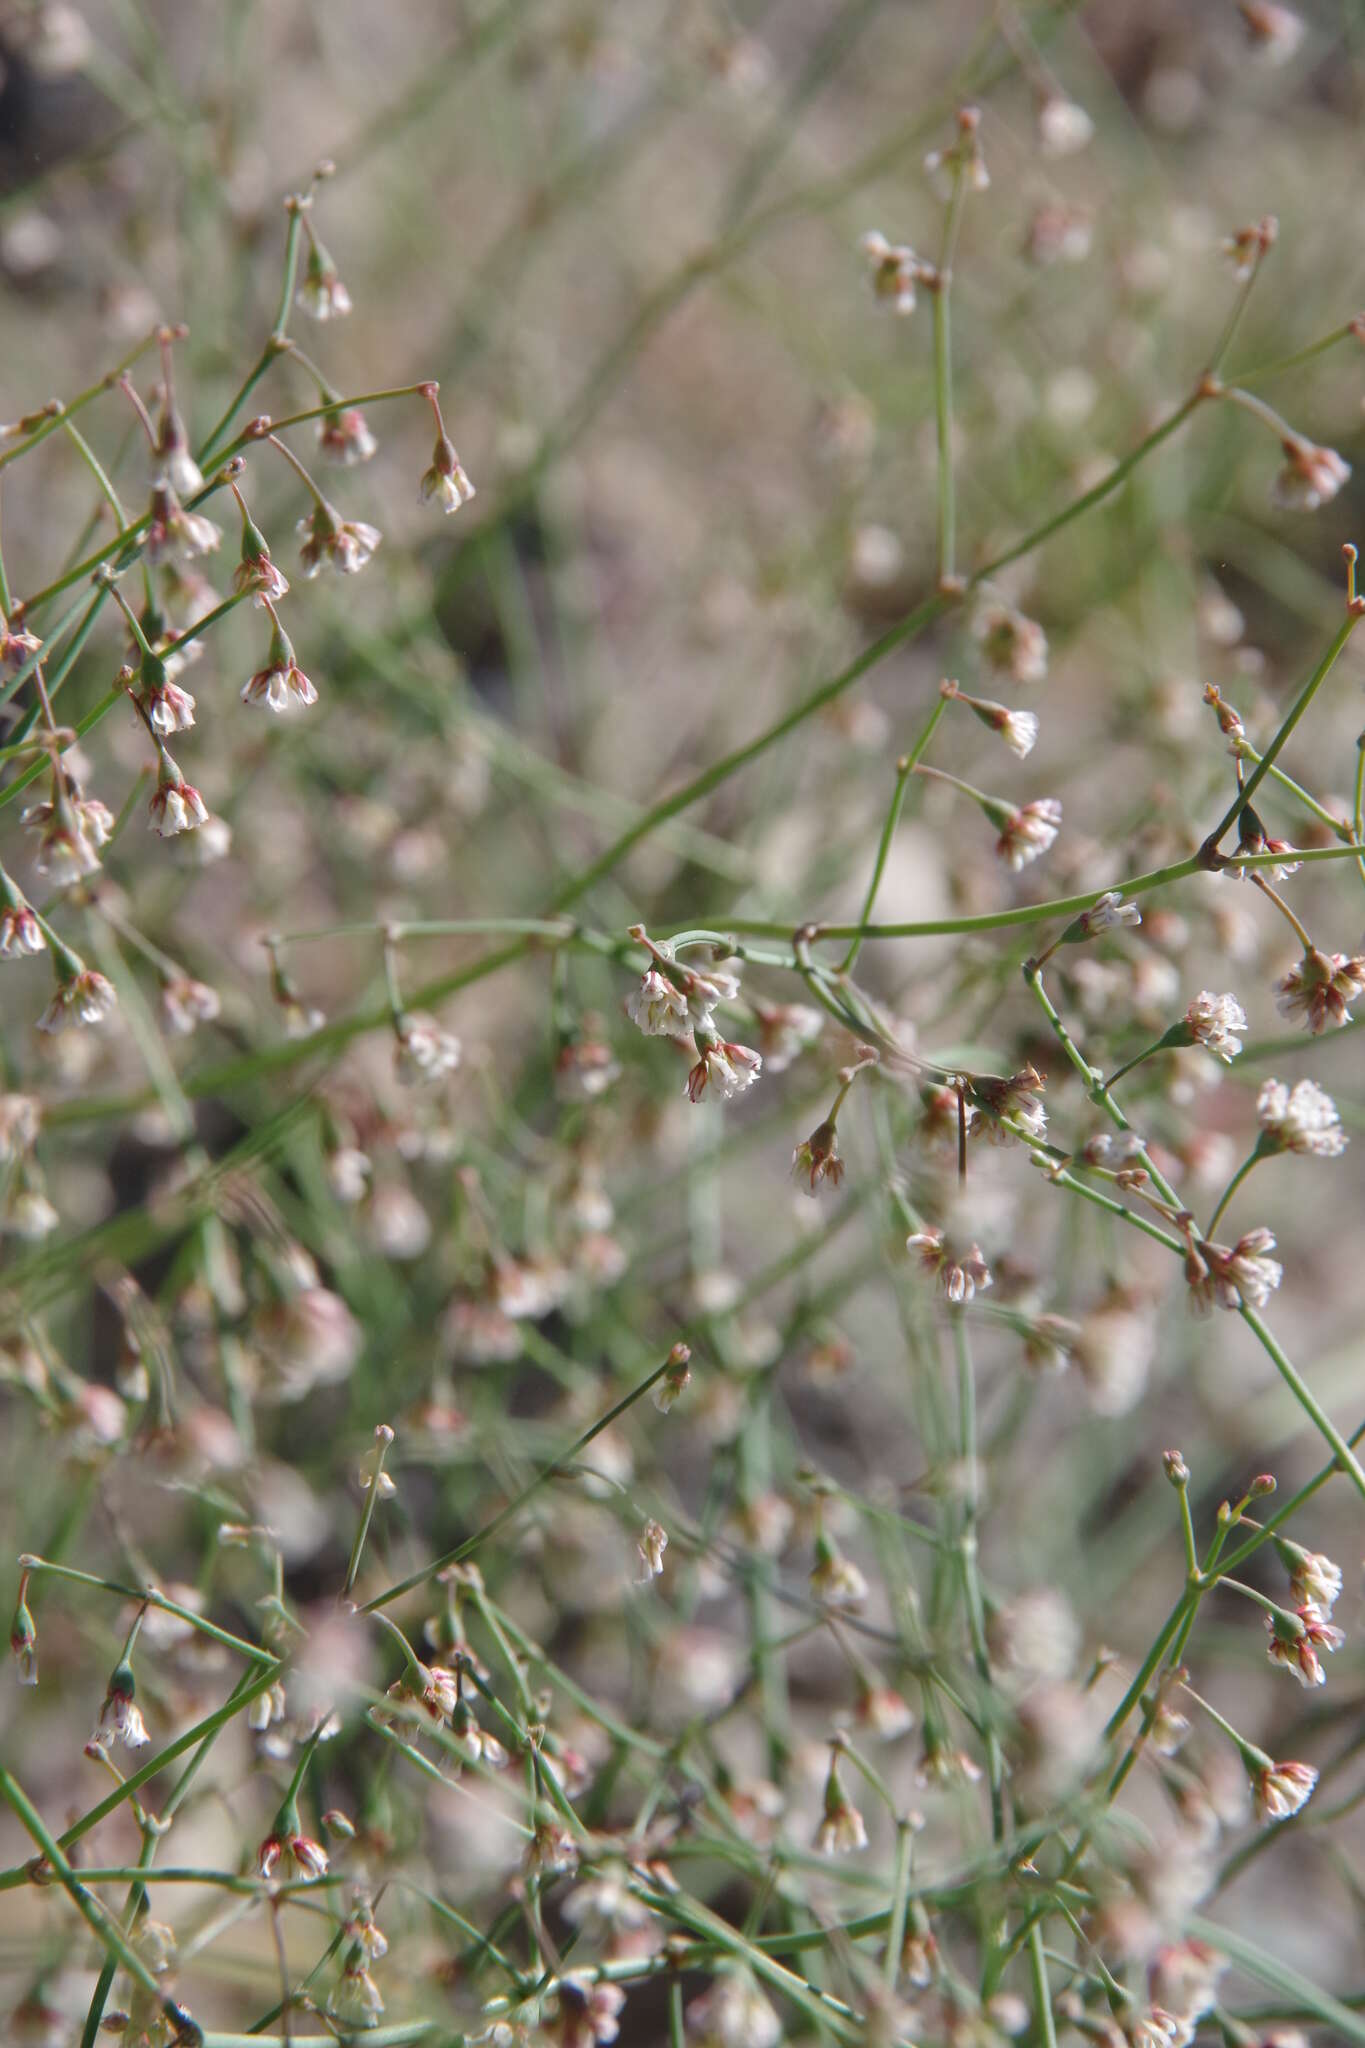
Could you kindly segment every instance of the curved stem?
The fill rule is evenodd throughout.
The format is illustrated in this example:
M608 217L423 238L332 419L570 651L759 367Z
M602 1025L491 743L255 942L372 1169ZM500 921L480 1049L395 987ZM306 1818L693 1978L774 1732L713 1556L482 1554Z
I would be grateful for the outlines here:
M1235 1171L1221 1195L1203 1233L1205 1241L1211 1240L1216 1226L1236 1193L1253 1168L1264 1155L1258 1145Z

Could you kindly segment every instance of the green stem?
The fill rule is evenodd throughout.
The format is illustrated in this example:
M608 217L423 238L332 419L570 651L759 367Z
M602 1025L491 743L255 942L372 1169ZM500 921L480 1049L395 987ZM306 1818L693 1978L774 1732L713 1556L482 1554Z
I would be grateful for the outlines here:
M117 1595L122 1598L154 1607L175 1617L194 1629L256 1663L269 1667L273 1673L278 1667L280 1661L270 1652L217 1626L192 1610L171 1600L155 1589L135 1587L32 1555L25 1555L24 1566L35 1573L42 1572Z
M104 1907L81 1882L39 1814L8 1770L0 1768L0 1794L8 1803L108 1956L115 1959L155 2001L159 2010L166 2011L169 2004L157 1980Z
M975 1380L967 1319L961 1312L952 1316L953 1338L958 1370L959 1419L959 1450L963 1475L962 1521L958 1546L973 1661L986 1696L983 1712L994 1838L998 1844L1004 1838L1003 1755L991 1714L990 1700L993 1684L987 1642L978 1561L979 1480Z
M1169 1047L1169 1040L1164 1036L1160 1039L1154 1042L1115 1070L1103 1083L1104 1088L1108 1091L1147 1060Z
M1041 1921L1035 1920L1029 1928L1028 1943L1035 2009L1042 2048L1057 2048L1055 2025L1046 1961L1043 1945Z
M1208 836L1201 849L1201 859L1217 853L1219 841L1242 813L1345 647L1358 621L1359 613L1349 610L1325 655L1307 680L1266 750L1216 827Z
M1350 1446L1330 1419L1255 1309L1243 1302L1238 1312L1257 1337L1296 1400L1332 1450L1339 1466L1350 1477L1358 1492L1365 1498L1365 1473Z
M933 294L933 345L938 465L938 541L940 586L949 584L954 575L955 551L955 488L952 447L952 378L950 298L953 262L966 187L963 165L956 164L944 227L943 242Z
M1204 373L1211 378L1217 376L1239 328L1266 254L1266 244L1258 241L1257 249L1248 275L1240 287L1229 315Z
M1270 778L1291 795L1321 824L1342 841L1360 840L1362 834L1355 832L1278 765L1272 763L1269 772ZM1238 757L1254 766L1258 765L1262 757L1255 748L1243 739L1238 748Z
M883 827L871 875L858 922L864 928L870 919L901 815L909 782L923 756L946 709L947 698L939 694L926 723L910 752L898 760L894 793ZM854 935L839 970L840 974L848 974L856 962L863 940L863 932Z
M75 414L115 387L121 377L150 349L157 344L157 333L155 329L134 346L108 373L41 422L26 439L0 453L0 469L30 453L45 439L64 425Z
M1216 1226L1236 1193L1253 1168L1265 1154L1258 1145L1238 1167L1220 1196L1203 1234L1206 1241L1211 1240Z
M670 1368L670 1360L666 1359L600 1417L561 1454L540 1470L501 1510L463 1542L423 1568L364 1603L361 1612L370 1613L404 1595L450 1565L462 1561L514 1517L548 1480L552 1479L575 1460L583 1450L663 1378Z
M357 1528L350 1554L341 1597L343 1601L349 1598L357 1577L379 1490L380 1479L389 1445L393 1442L394 1432L388 1425L380 1425L376 1430L376 1443L374 1469L367 1487Z
M1288 355L1240 372L1237 381L1239 387L1244 388L1250 384L1268 380L1287 371L1298 368L1356 334L1356 322L1355 318L1334 329L1324 337Z
M899 1978L908 1917L910 1882L914 1845L914 1829L908 1816L897 1821L896 1857L890 1914L887 1929L887 1943L883 1961L883 1977L888 1990L894 1992Z
M1108 1720L1104 1731L1106 1740L1113 1740L1145 1692L1167 1649L1175 1638L1186 1616L1199 1597L1194 1591L1187 1589L1176 1603L1121 1701Z

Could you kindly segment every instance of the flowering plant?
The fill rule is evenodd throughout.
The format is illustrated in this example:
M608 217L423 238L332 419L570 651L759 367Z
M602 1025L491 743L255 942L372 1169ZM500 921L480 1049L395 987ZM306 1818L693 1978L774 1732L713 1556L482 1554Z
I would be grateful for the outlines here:
M1051 4L992 9L971 49L952 10L843 5L801 61L708 6L662 32L622 6L571 20L547 0L462 10L447 48L415 0L365 24L386 66L420 17L420 62L353 134L264 16L247 88L240 26L201 27L222 101L200 104L181 42L98 43L78 8L35 0L0 37L27 79L78 78L129 118L108 144L166 310L129 285L67 323L37 309L6 370L65 392L0 426L0 1372L16 1565L0 1801L16 1930L0 1969L6 2039L232 2047L244 2039L774 2048L781 2039L1054 2048L1062 2032L1125 2048L1365 2036L1316 1916L1350 1868L1314 1848L1354 1807L1357 1603L1343 1573L1365 1506L1351 1338L1365 793L1351 466L1362 326L1311 229L1346 122L1316 107L1305 164L1256 164L1284 218L1252 221L1218 154L1269 108L1298 109L1336 30L1245 0L1195 59L1101 53ZM338 152L274 211L249 197L248 123L273 177L290 76ZM1113 82L1142 61L1134 105L1179 205L1130 182ZM148 191L175 184L185 264L158 260ZM660 164L708 218L638 219ZM458 231L423 214L444 172L461 185Z

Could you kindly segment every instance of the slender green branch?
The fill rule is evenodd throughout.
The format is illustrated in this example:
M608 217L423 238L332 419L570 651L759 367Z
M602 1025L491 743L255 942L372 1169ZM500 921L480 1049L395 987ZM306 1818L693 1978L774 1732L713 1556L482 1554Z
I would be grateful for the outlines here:
M600 1417L569 1446L539 1472L481 1528L435 1561L365 1602L361 1611L367 1613L391 1603L450 1565L463 1561L512 1519L545 1484L574 1462L583 1450L664 1377L672 1366L667 1358Z
M910 781L925 753L944 713L948 699L941 692L937 697L925 725L908 754L902 756L896 765L896 781L891 803L883 826L871 875L858 921L860 928L868 925L898 826ZM852 938L839 972L847 976L856 962L865 935L860 929Z

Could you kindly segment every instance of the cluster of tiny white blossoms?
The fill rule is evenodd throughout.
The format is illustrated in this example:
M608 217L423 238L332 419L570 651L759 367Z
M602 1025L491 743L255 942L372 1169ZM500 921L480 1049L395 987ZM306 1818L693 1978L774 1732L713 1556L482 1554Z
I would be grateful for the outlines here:
M319 691L302 669L276 608L291 589L243 495L243 443L279 453L313 501L299 522L301 572L308 579L328 568L349 577L369 562L383 539L377 527L339 512L264 415L250 422L227 452L213 453L232 421L224 420L197 461L176 400L174 354L185 328L156 329L162 373L155 420L126 369L106 382L131 409L148 447L149 504L129 549L94 575L100 598L113 598L133 639L116 681L155 749L155 782L146 806L151 831L165 840L196 833L210 858L226 851L230 834L166 748L167 738L196 728L197 699L176 679L203 651L202 624L247 599L266 610L272 627L267 659L241 688L242 702L278 713L313 707ZM35 837L34 867L60 890L73 890L98 874L115 822L110 807L84 789L72 734L56 727L42 683L45 643L23 623L23 606L0 618L0 663L16 681L33 674L45 723L25 751L49 779L49 794L26 807L21 821ZM296 303L317 321L342 317L352 309L350 295L312 225L313 188L288 200L292 239L302 234L307 250ZM101 1022L115 1006L113 984L72 966L70 950L53 948L59 986L40 1023L45 1031ZM317 408L319 449L346 468L370 459L379 445L360 408L341 399L312 365L324 402ZM473 497L474 489L446 432L434 382L409 387L431 407L438 431L432 462L421 481L420 496L452 512ZM45 949L47 928L9 877L0 871L0 960L20 958ZM229 488L241 513L241 548L224 605L200 570L219 550L223 532L200 505ZM220 1007L210 993L189 1002L176 993L166 1003L168 1028L179 1033L214 1019ZM146 574L144 609L136 614L119 585L128 564L139 557ZM169 964L164 971L166 989L202 988ZM281 339L277 353L308 359Z
M1284 1150L1308 1156L1339 1157L1348 1141L1333 1099L1308 1077L1289 1085L1271 1077L1262 1084L1257 1096L1257 1116L1262 1130L1261 1147L1267 1150Z
M764 1055L749 1046L722 1037L714 1024L718 1008L737 1002L741 988L737 976L721 966L702 971L677 961L668 947L651 940L643 927L635 926L630 934L649 954L652 964L644 970L639 984L626 999L626 1013L642 1034L692 1041L697 1056L684 1087L691 1102L699 1102L709 1090L723 1100L730 1100L746 1092L760 1077Z
M1247 1029L1246 1013L1234 995L1228 993L1216 995L1206 990L1201 992L1189 1005L1185 1014L1185 1023L1192 1043L1202 1046L1221 1060L1230 1063L1243 1048L1239 1034Z

